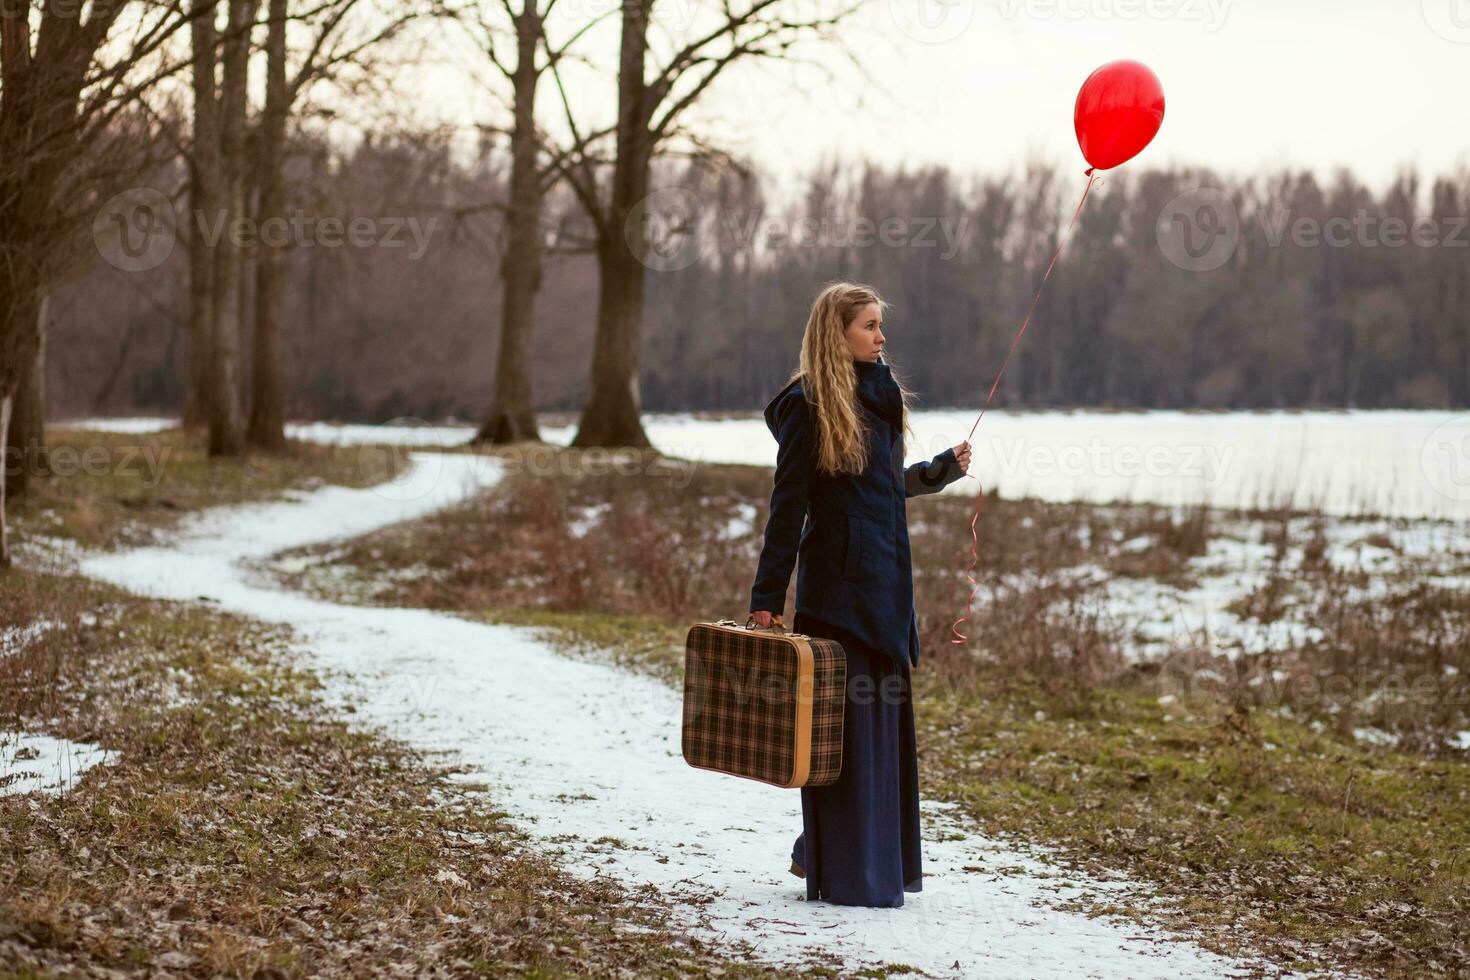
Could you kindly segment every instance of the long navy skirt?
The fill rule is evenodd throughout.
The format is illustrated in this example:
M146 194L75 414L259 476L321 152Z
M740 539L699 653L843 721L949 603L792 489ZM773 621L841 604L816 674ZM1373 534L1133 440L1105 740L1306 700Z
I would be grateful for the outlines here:
M792 860L806 872L807 899L871 907L898 907L904 905L904 893L922 890L916 738L909 667L864 644L847 631L797 611L792 631L839 641L847 656L847 691L843 736L843 761L839 780L825 787L802 787L803 830L793 846Z

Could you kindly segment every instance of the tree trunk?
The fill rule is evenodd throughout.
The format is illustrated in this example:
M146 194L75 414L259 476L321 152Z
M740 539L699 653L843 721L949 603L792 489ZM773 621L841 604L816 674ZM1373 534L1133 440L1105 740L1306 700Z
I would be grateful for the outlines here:
M0 295L14 301L0 304L0 569L11 565L8 537L6 487L11 469L10 434L15 398L24 383L25 375L33 369L40 342L35 304L41 292L36 277L41 273L33 264L21 262L0 263ZM28 228L21 227L16 239L26 242ZM25 469L23 459L18 469ZM16 221L11 230L22 224Z
M541 441L533 411L531 377L525 357L534 322L534 305L541 278L540 223L542 196L537 160L539 143L535 123L535 104L538 76L535 63L540 23L533 4L517 18L518 61L514 77L515 124L512 136L512 168L508 222L508 245L502 264L503 297L499 353L492 405L474 441L504 444L522 441Z
M9 444L16 448L17 467L11 471L9 458L5 458L6 493L12 500L25 492L31 476L44 475L47 471L47 456L44 425L44 379L47 312L49 308L49 297L43 292L35 306L38 338L35 355L28 370L23 371L12 399Z
M215 248L207 238L217 219L218 205L217 193L220 176L215 23L217 0L195 0L192 10L193 97L193 147L190 156L190 212L188 221L190 274L190 369L183 418L186 427L199 428L209 425L209 392L215 315Z
M578 447L651 447L641 424L637 350L639 324L642 308L642 275L646 269L620 241L610 245L598 244L600 278L597 328L590 378L590 393L580 418L578 431L571 445Z
M207 425L207 401L213 328L213 249L207 244L200 222L201 217L214 213L212 186L214 175L205 173L206 168L197 157L204 151L197 145L190 165L189 260L190 274L189 297L189 361L182 422L186 428L197 429ZM199 134L201 112L196 103L195 132Z
M6 519L6 505L5 480L0 479L0 568L8 568L11 563L8 539L8 529ZM10 392L0 395L0 461L7 458L7 441L12 401Z
M642 220L628 221L647 193L652 143L648 127L651 106L645 77L649 0L639 0L623 4L619 81L619 114L616 155L608 219L599 229L597 250L600 273L598 322L590 378L590 391L572 445L576 447L651 446L641 424L638 367L638 344L643 308L646 245Z
M257 0L229 0L229 33L223 45L223 69L219 118L220 199L219 218L224 219L223 233L215 249L214 292L213 300L214 320L210 365L208 454L213 457L242 455L245 449L244 429L240 404L240 361L242 249L238 240L228 231L235 218L245 215L244 147L248 60L251 42L247 27L254 19Z
M280 362L282 251L286 244L259 241L256 262L256 291L252 399L247 435L248 445L275 452L286 448ZM285 26L289 0L269 0L266 108L261 124L256 172L260 195L256 227L264 227L271 218L284 217L283 153L287 110Z

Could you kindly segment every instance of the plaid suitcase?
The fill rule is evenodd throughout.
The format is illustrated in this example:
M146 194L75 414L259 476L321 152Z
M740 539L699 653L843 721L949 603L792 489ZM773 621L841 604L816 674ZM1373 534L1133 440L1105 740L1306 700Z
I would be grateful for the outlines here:
M729 619L693 625L686 638L682 744L684 758L691 766L748 778L787 789L835 783L841 771L846 678L846 655L837 641L788 632L777 615L774 630L740 625Z

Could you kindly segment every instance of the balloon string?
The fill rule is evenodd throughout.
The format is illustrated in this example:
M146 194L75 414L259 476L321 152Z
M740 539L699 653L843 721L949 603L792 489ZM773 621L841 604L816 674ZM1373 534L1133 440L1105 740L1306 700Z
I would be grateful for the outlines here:
M1057 262L1063 248L1070 239L1073 227L1097 178L1093 167L1086 171L1088 183L1068 225L1066 235L1057 247L1046 269L1029 309L991 386L985 402L970 431L967 442L974 432L994 396L1006 368L1034 314L1046 282ZM969 638L957 630L958 624L969 619L974 596L980 587L972 573L978 559L978 536L975 530L984 493L983 486L977 491L975 508L970 527L972 536L971 562L966 571L966 577L971 586L965 612L950 628L958 639L951 639L952 643L962 643Z

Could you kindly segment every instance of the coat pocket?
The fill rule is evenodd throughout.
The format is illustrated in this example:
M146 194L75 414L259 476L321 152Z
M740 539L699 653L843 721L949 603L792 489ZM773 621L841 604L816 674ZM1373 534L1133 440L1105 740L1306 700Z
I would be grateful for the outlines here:
M853 580L859 578L862 565L863 520L855 515L847 515L846 543L843 556L842 574L844 579Z

